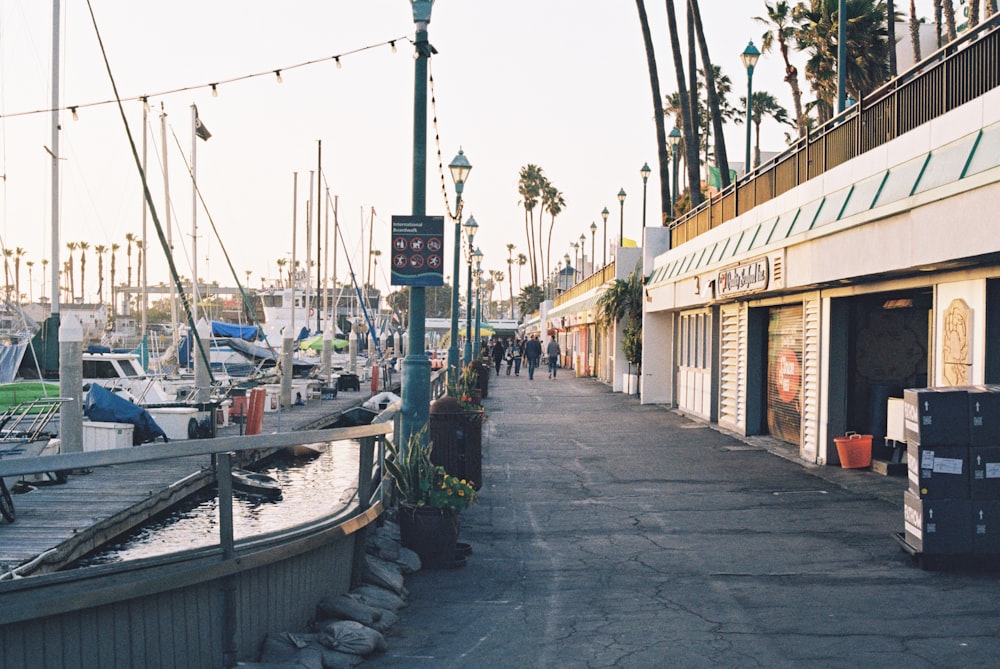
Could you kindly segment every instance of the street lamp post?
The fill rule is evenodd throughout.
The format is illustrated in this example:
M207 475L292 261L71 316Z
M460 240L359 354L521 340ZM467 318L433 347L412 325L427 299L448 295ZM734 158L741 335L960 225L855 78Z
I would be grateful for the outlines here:
M645 162L640 171L643 184L643 199L642 222L642 227L646 228L647 195L647 186L648 178L651 172L651 168L647 165L649 164Z
M456 212L454 218L454 265L452 295L451 328L451 340L448 352L448 377L449 385L453 385L457 378L457 371L459 363L458 338L459 298L459 278L461 247L461 234L462 196L464 185L472 167L463 152L460 148L458 153L449 165L449 169L455 185L456 197Z
M590 227L592 238L592 273L596 272L596 267L593 266L596 262L595 243L596 233L597 227L595 222L592 222Z
M484 254L477 248L473 254L475 266L476 294L475 334L473 342L473 356L477 361L480 357L480 333L481 311L481 290L483 281L482 276L481 263Z
M751 173L751 125L752 103L752 79L755 67L761 54L751 40L740 56L747 72L746 124L746 131L745 174ZM728 169L728 166L722 166L723 169Z
M670 132L668 136L668 143L670 147L672 158L672 184L670 208L670 218L672 221L675 216L675 210L677 197L678 181L677 168L678 170L678 152L681 139L681 131L675 126Z
M466 236L468 241L467 254L468 280L467 281L467 321L466 334L463 352L463 364L468 365L472 360L472 320L473 314L472 291L472 267L474 259L474 250L473 241L479 225L471 215L464 225Z
M623 188L621 188L617 196L620 203L620 227L618 244L618 248L621 249L622 248L624 239L623 234L623 212L624 202L626 198L626 194ZM617 253L616 256L617 259Z
M585 234L581 233L579 240L579 245L581 254L580 257L580 279L582 280L586 274L584 274L585 268Z
M607 221L609 216L609 212L606 206L602 211L601 214L604 223L603 228L603 266L607 265L607 227Z
M412 436L419 433L429 419L430 389L430 362L425 353L426 289L422 286L410 286L409 307L408 344L407 354L402 363L401 387L402 401L400 435L400 448L405 451ZM415 29L415 66L412 185L412 214L416 217L423 217L426 213L427 90L428 74L428 61L432 51L428 38L428 28L431 18L433 0L410 0Z
M573 278L574 276L573 284L577 283L579 274L578 275L580 266L579 261L580 242L575 242L571 245L574 249L574 257ZM565 257L567 265L569 265L569 257L567 253Z

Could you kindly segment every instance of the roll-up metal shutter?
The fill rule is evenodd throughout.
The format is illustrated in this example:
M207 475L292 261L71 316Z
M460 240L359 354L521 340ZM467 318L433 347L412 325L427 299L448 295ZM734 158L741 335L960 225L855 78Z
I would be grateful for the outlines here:
M802 304L771 308L769 313L768 342L767 420L769 433L774 437L799 445L801 440L802 400L803 309Z

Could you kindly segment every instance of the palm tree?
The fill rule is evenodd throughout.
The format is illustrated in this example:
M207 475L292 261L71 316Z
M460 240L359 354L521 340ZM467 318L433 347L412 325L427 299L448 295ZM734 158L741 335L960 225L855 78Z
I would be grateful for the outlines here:
M538 310L543 297L543 289L536 284L531 284L523 288L518 298L518 307L521 314L531 314Z
M510 318L514 319L514 307L513 284L513 266L514 262L513 253L515 246L513 243L508 243L506 247L508 251L508 257L507 261L508 267L508 272L507 274L510 291Z
M795 11L795 18L799 28L796 37L799 48L809 54L805 74L817 96L816 105L819 123L824 123L832 117L837 90L837 24L838 0L810 0L810 5L799 4ZM845 74L847 92L858 101L886 80L887 48L885 24L885 5L879 0L847 0L847 41L846 48L848 55Z
M501 302L502 300L502 284L505 278L505 274L501 271L497 270L489 270L490 279L489 286L490 303L493 304L493 293L496 288L499 287L501 292Z
M29 277L29 292L28 297L29 303L33 301L33 273L34 261L26 261L26 265L28 269Z
M521 168L519 174L518 191L521 198L520 204L525 208L525 227L530 263L530 269L533 283L537 283L538 269L536 262L537 247L535 243L534 228L534 209L537 205L541 193L540 182L543 177L541 168L533 164L527 164Z
M957 37L957 32L954 7L952 0L943 0L942 5L946 27L947 27L947 38L948 42L954 41Z
M688 139L697 138L697 129L692 115L685 76L673 0L666 0L666 5L671 46L681 105L682 127L683 136ZM685 160L687 167L692 208L701 203L698 142L686 141L685 146Z
M716 165L720 171L722 188L726 188L730 185L729 166L723 131L723 118L720 112L720 103L714 76L716 72L712 65L697 0L689 0L689 6L693 20L694 27L697 34L708 97L708 101L714 134Z
M111 296L112 310L112 314L117 314L116 287L116 255L120 248L119 243L112 243L110 249L111 254L110 269Z
M81 241L77 244L81 252L80 255L81 296L81 300L85 302L85 276L86 256L86 252L90 247L90 243Z
M756 91L752 93L751 120L754 126L755 136L754 165L760 165L760 126L765 117L771 117L778 123L790 125L795 125L788 117L787 111L778 102L776 98L766 91ZM745 106L746 97L740 98Z
M943 45L942 34L942 24L943 0L933 0L934 16L934 21L936 37L936 48L940 49Z
M127 244L126 250L127 258L127 277L126 286L131 288L132 284L132 248L139 238L133 233L126 233L125 237Z
M887 74L889 78L894 78L897 74L895 26L896 18L896 14L894 0L886 0L886 30L888 50L888 70Z
M522 275L523 270L524 266L528 263L528 260L524 253L519 253L516 258L516 262L518 266L518 291L520 292L523 286Z
M670 193L670 170L666 131L664 119L659 107L661 96L661 90L652 38L645 6L643 0L636 0L637 7L646 55L653 103L660 181L661 205L661 225L665 223L670 217L669 204L671 200Z
M979 22L980 4L979 0L969 0L968 25L968 29L973 29Z
M21 247L17 247L14 252L15 292L16 300L19 304L21 300L20 281L20 270L21 258L28 252Z
M910 0L909 32L914 55L914 63L918 62L922 60L920 45L920 22L917 16L915 4L915 0Z
M73 264L73 253L78 247L78 242L67 242L66 245L70 253L67 262L67 266L69 278L70 303L75 302L75 290Z
M104 263L104 256L108 251L108 247L104 245L95 245L94 250L98 257L98 273L99 277L98 292L98 303L103 304Z
M279 258L276 262L278 269L278 289L283 288L283 283L284 269L288 262L287 258Z
M566 205L563 193L546 181L545 189L543 193L542 199L544 211L551 216L548 234L546 250L545 268L547 274L550 268L551 250L551 243L555 220Z
M791 89L795 114L795 121L799 137L806 137L807 129L802 104L802 95L799 85L797 68L791 63L789 55L790 42L794 39L796 30L793 20L793 9L787 0L778 0L772 4L765 2L765 6L767 13L767 17L754 17L756 21L773 27L763 34L761 51L768 54L776 44L785 64L785 75L784 79Z
M599 324L608 329L624 320L623 339L623 351L629 366L629 371L631 375L631 364L637 365L637 369L641 369L642 344L643 277L640 271L632 271L626 280L616 278L599 298L597 304Z

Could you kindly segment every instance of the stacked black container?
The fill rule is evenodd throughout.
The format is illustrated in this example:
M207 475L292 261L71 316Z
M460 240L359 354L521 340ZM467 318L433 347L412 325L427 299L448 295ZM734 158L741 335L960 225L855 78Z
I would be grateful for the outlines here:
M907 441L909 489L904 493L904 540L918 553L931 556L1000 556L1000 386L972 386L970 387L908 389L904 391L904 431Z

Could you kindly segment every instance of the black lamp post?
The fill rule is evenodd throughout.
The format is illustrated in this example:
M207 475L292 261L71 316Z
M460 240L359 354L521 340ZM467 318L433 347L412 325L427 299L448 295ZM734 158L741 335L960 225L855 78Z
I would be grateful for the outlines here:
M607 252L607 221L609 216L609 212L606 206L602 211L601 214L604 223L603 228L603 265L606 266L607 264L606 258Z
M448 351L449 383L452 384L457 377L457 370L459 362L458 340L459 278L461 247L461 231L462 195L465 182L472 167L461 149L449 165L449 169L455 185L456 195L456 212L454 218L454 264L452 296L451 327L451 339Z
M596 223L592 222L590 226L592 237L592 273L597 270L593 266L596 262L595 244L595 240L596 232L597 228Z
M585 252L585 234L581 233L579 240L580 256L580 279L584 278Z
M646 228L647 195L647 186L648 178L651 172L651 168L647 165L649 164L645 162L640 171L643 183L643 194L642 227Z
M617 196L620 203L620 227L618 245L618 249L622 248L624 239L623 234L623 212L624 202L626 198L626 194L623 188L621 188ZM616 258L617 260L617 253Z
M752 79L755 67L760 56L760 52L754 45L751 40L740 56L747 72L746 125L746 153L745 174L751 173L751 132L752 98ZM722 166L723 169L728 169L728 166Z
M467 253L468 278L467 285L467 325L465 341L463 349L463 364L468 365L472 360L472 316L473 312L472 295L472 266L474 258L474 250L473 241L479 225L471 215L463 225L468 242Z
M672 186L670 208L670 219L674 220L678 186L678 177L677 173L678 165L678 154L679 146L682 136L680 130L675 126L670 132L667 140L669 145L672 157Z
M477 284L476 297L476 309L475 338L473 342L473 356L477 361L480 357L480 331L481 309L481 291L483 283L481 265L483 254L478 247L472 255L475 266L476 286Z
M579 274L580 262L579 263L580 242L575 242L571 245L574 250L574 257L573 278L574 276L573 284L577 283ZM569 257L566 253L567 266L569 263Z

